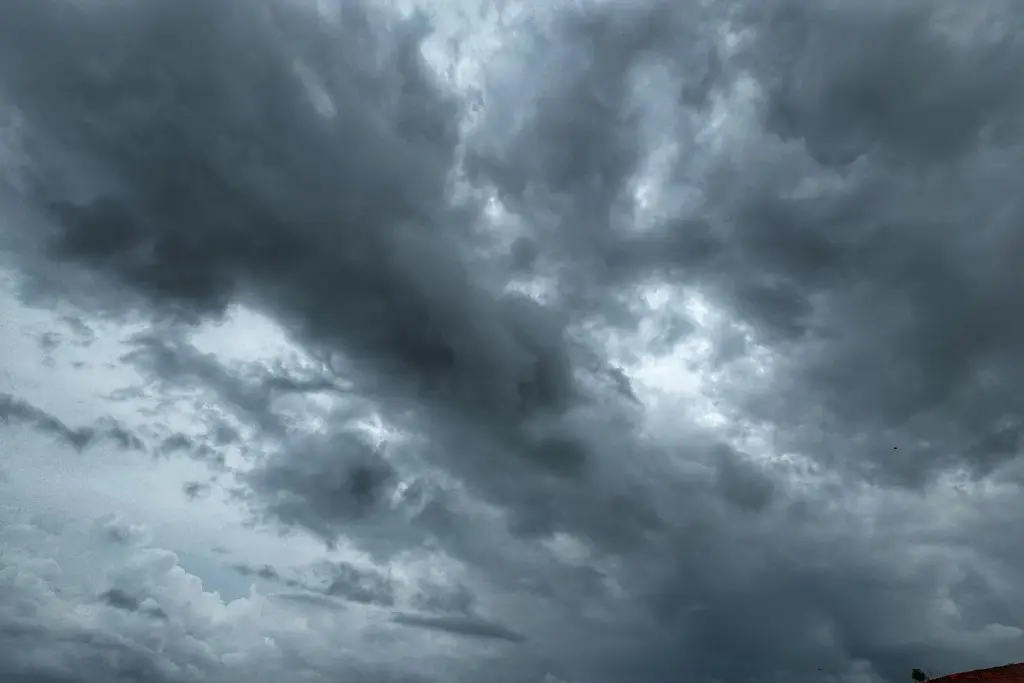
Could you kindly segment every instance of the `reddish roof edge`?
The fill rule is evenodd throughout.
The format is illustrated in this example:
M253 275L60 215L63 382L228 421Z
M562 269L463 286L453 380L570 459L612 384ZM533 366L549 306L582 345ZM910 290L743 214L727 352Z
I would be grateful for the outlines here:
M995 667L945 675L937 678L931 679L928 683L1024 683L1024 662Z

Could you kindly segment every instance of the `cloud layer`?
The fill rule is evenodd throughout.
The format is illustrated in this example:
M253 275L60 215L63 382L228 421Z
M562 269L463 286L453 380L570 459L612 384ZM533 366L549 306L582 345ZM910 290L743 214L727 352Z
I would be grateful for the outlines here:
M51 586L36 541L60 549L62 537L36 525L4 542L21 553L7 577L21 605L3 614L1 647L28 642L11 675L71 681L105 675L175 681L289 675L312 680L525 680L898 681L915 665L939 672L1019 658L1024 604L1011 537L1021 481L1020 346L1024 332L1012 310L1024 273L1019 177L1024 97L1014 85L1024 61L1021 6L1008 1L599 2L543 7L457 3L433 16L372 2L142 0L90 3L12 0L0 6L0 103L10 116L3 139L5 261L26 304L74 308L80 320L125 329L120 361L140 383L119 395L119 416L158 397L145 419L78 429L3 386L0 421L43 432L78 451L95 442L211 464L211 480L174 484L196 504L241 508L253 525L321 542L326 564L244 559L234 572L269 589L231 603L202 589L167 551L141 545L121 552L105 579L73 577L71 555ZM202 344L207 331L234 324L240 311L272 322L293 354L285 359L236 362ZM88 583L72 597L54 588L63 581ZM45 352L63 354L60 337L50 336ZM81 549L102 542L82 531ZM266 335L251 325L234 337Z

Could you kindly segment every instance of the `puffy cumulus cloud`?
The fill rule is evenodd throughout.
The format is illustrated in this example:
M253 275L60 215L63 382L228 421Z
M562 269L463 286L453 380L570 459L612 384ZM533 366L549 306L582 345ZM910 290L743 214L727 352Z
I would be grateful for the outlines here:
M1024 600L1015 577L1022 558L1005 540L1022 519L1011 503L1020 493L1020 328L1010 308L1022 283L1019 192L1022 104L1014 77L1024 66L1021 5L1007 0L592 2L531 9L514 4L463 15L469 36L385 4L132 0L101 4L11 0L0 7L0 97L11 110L4 244L25 296L63 298L94 318L152 320L126 357L159 394L192 400L203 428L167 435L162 453L232 450L237 499L258 519L362 554L309 581L275 562L255 577L291 590L226 604L199 588L166 552L139 549L86 591L97 618L46 592L46 567L25 558L14 634L47 633L54 649L84 637L55 627L62 609L136 654L124 665L170 678L291 674L297 677L413 676L429 680L538 680L895 681L922 664L936 672L1018 658ZM291 365L229 364L197 341L204 327L241 311L258 311L302 351ZM458 45L448 71L436 68L440 34ZM21 405L18 420L46 420Z
M403 639L404 657L395 659L386 646L402 628L404 615L389 616L387 611L363 610L353 621L324 610L305 610L299 614L286 603L253 590L248 597L227 601L204 589L201 580L183 569L174 553L142 543L113 544L107 533L115 521L42 523L5 514L3 539L6 551L0 573L6 599L0 612L0 672L14 680L130 680L189 681L287 678L291 680L320 680L340 676L357 680L435 680L428 674L434 666L458 673L458 642L441 652L414 634ZM498 625L469 623L436 627L495 638L508 637Z

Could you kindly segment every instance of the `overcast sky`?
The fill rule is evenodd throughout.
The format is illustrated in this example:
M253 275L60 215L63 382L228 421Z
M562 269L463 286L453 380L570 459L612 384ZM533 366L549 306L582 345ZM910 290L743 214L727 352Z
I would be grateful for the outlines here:
M464 0L392 2L376 0L2 0L0 17L0 682L319 683L882 683L905 681L914 666L937 674L1024 659L1024 421L1024 320L1016 308L1024 286L1024 5L1018 0Z

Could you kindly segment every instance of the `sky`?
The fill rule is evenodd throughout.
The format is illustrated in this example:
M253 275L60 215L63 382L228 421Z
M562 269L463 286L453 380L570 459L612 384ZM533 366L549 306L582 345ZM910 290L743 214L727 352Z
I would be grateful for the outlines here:
M1024 457L1024 325L1013 304L1024 287L1024 90L1024 5L1015 0L448 0L5 0L0 18L0 682L313 683L886 683L1024 659Z

